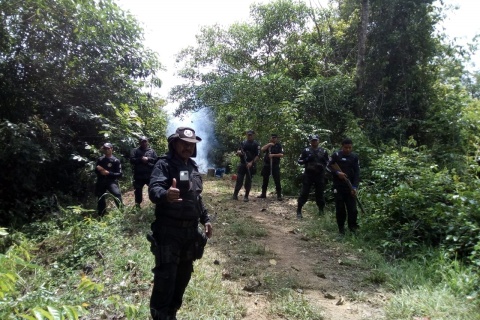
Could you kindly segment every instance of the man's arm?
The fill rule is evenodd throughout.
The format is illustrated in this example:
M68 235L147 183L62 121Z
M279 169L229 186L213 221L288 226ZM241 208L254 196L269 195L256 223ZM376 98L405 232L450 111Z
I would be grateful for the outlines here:
M113 177L118 178L122 177L123 174L122 171L121 163L119 159L116 159L114 162L113 170L110 170L109 173L110 176L115 176Z
M154 166L156 162L158 157L156 153L153 149L151 149L151 153L149 157L148 158L148 164L151 168L152 167Z
M307 151L307 149L304 149L301 154L297 161L298 164L303 165L304 165L309 162L310 155L309 154Z
M353 170L354 174L351 180L352 184L355 189L358 188L359 184L360 169L359 164L359 160L357 156L355 156L353 163Z
M150 179L148 190L149 194L149 199L155 204L168 202L167 197L167 190L170 188L171 184L166 167L162 161L158 161L154 166Z
M203 196L199 195L199 206L201 211L200 214L200 223L204 225L205 229L205 232L208 238L211 238L213 234L213 230L209 215L207 210L203 202L202 197Z
M135 165L141 163L142 156L140 155L138 155L138 147L131 152L130 163Z

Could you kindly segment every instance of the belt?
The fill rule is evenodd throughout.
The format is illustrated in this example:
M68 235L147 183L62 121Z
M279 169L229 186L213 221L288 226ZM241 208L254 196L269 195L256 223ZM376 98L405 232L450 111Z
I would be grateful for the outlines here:
M188 220L174 219L166 217L162 217L161 220L161 224L163 224L169 226L178 227L183 228L194 227L198 226L198 220L196 219L194 220L190 219Z

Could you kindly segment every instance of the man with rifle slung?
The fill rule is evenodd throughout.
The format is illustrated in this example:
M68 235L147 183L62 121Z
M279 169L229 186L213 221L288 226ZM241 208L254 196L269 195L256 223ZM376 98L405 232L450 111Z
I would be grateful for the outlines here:
M240 163L237 169L237 178L235 187L234 192L232 198L234 200L238 200L238 194L242 186L245 178L245 190L244 201L247 202L249 201L249 195L252 183L252 177L256 172L256 168L255 163L258 161L260 153L260 146L258 142L254 140L254 136L255 132L253 130L249 130L245 133L247 134L247 139L240 144L238 149L236 153L240 158Z
M352 233L356 232L359 227L357 223L357 219L358 213L356 203L357 190L359 183L359 178L360 172L358 156L352 152L353 148L353 143L351 139L348 138L343 140L341 149L333 154L329 162L328 166L332 173L333 177L333 184L335 200L336 214L336 219L340 235L345 235L345 221L347 221L348 228Z
M261 173L263 178L262 189L262 193L256 198L266 198L266 194L270 177L272 177L274 181L276 189L277 196L277 200L281 201L282 199L280 175L280 160L283 156L283 149L282 145L278 141L278 135L274 133L271 135L270 142L261 147L261 151L265 153L263 167Z
M315 188L315 200L319 211L318 212L320 216L324 213L325 201L324 197L325 181L325 169L329 159L327 151L319 146L319 139L318 135L313 135L309 137L310 142L310 146L304 149L297 161L299 165L304 165L305 167L302 179L302 185L297 204L297 218L302 220L302 207L308 200L309 193L312 186Z

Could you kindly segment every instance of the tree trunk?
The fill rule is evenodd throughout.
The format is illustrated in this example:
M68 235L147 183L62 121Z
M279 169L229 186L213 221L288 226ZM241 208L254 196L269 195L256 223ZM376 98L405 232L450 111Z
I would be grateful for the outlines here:
M369 0L361 0L361 18L359 30L358 35L358 50L356 70L356 81L357 97L360 98L363 92L363 88L365 73L365 57L366 47L367 31L369 12ZM363 99L359 99L359 103L357 107L356 114L357 116L361 116L361 111L362 107L360 101Z

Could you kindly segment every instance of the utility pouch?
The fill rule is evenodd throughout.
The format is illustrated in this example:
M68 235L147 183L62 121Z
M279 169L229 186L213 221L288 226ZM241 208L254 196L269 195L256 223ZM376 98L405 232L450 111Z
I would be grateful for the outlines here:
M196 237L195 246L194 260L201 259L203 255L205 247L207 243L208 239L205 233L199 228L198 228Z

